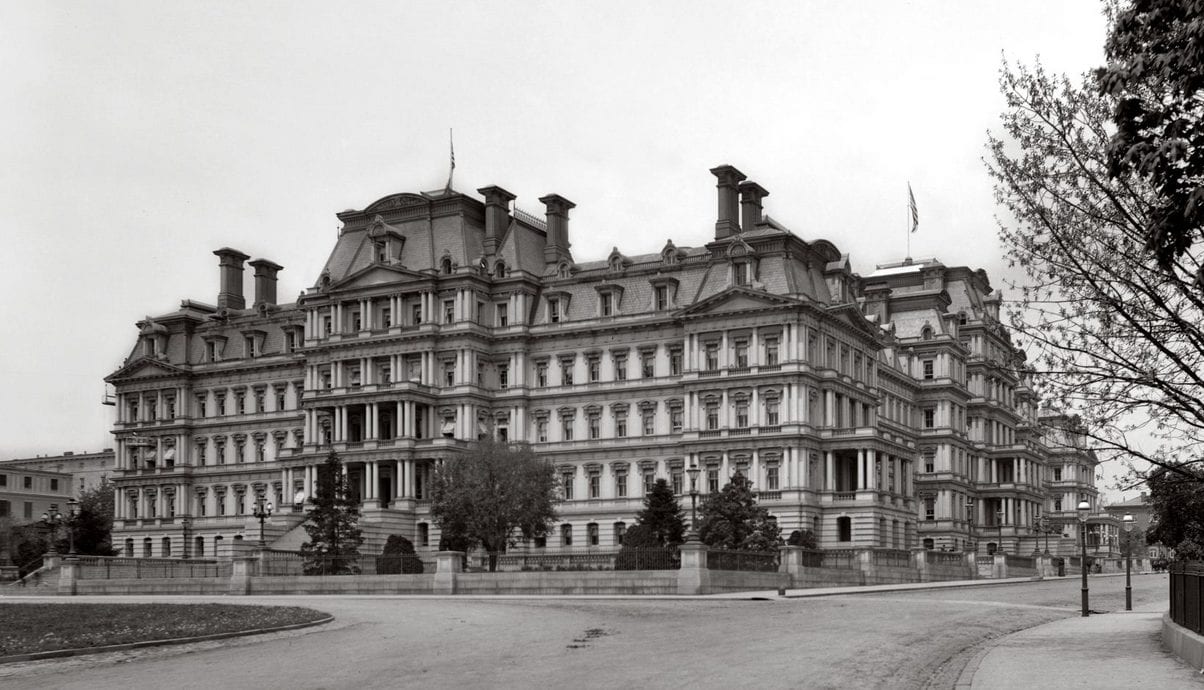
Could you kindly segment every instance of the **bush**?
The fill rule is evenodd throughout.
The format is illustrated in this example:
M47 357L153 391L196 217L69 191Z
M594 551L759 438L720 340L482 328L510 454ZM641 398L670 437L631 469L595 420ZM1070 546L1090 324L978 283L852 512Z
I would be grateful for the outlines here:
M392 535L388 538L380 556L376 557L376 574L421 574L424 570L422 562L416 554L412 541L400 535Z
M787 541L787 545L794 546L799 546L810 549L817 549L817 541L814 534L811 530L794 530L790 535Z
M676 557L671 548L661 545L652 529L645 525L635 525L628 529L624 535L622 548L615 558L614 570L655 570L674 569L676 565Z

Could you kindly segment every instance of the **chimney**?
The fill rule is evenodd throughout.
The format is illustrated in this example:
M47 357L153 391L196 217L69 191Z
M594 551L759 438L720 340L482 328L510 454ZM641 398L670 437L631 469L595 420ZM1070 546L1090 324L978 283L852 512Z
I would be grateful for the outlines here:
M283 267L266 259L257 259L248 263L255 269L254 278L255 295L254 302L255 307L261 304L276 305L277 274Z
M740 228L738 214L738 184L747 177L737 169L729 165L723 165L709 170L718 180L718 215L715 227L716 232L715 239L721 239L740 233Z
M769 192L755 182L745 181L739 183L738 188L740 194L741 216L741 227L746 231L752 230L763 218L762 198L769 196Z
M217 304L218 308L245 309L245 299L243 293L243 263L250 257L237 250L226 247L212 252L220 258L220 283Z
M508 225L509 209L509 203L515 199L515 195L498 186L489 186L476 190L485 197L485 236L483 244L484 251L487 256L495 255Z
M562 260L572 261L568 236L568 216L569 210L575 207L574 203L556 194L540 197L539 201L546 205L546 225L545 264L557 263Z

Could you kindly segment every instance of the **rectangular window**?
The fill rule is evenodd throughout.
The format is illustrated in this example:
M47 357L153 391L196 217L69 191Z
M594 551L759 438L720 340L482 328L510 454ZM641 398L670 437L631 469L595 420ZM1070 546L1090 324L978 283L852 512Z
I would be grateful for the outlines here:
M626 413L616 413L615 418L615 436L618 438L622 438L627 436L627 418Z
M600 296L600 312L602 317L608 317L613 315L613 293L602 293Z
M772 491L778 490L779 486L779 474L778 467L774 466L766 467L766 489Z
M421 304L413 304L411 307L411 319L413 325L420 325L422 322L422 309Z
M573 473L566 472L562 474L562 485L565 500L573 500L573 483L574 477Z
M708 469L707 473L708 493L717 493L719 490L719 469Z
M561 385L573 385L573 365L572 361L561 361Z
M775 337L765 339L765 366L774 366L779 364L779 354L778 339Z
M443 365L443 369L445 386L451 386L455 385L455 380L456 370L454 362L445 362Z
M600 362L596 359L590 359L588 363L588 378L589 382L598 382L600 379Z
M587 526L587 541L589 546L597 546L599 542L599 528L597 524L592 523Z
M240 415L245 414L245 393L236 393L235 398L236 405L235 406L235 414Z
M749 284L749 265L745 262L741 262L733 265L733 280L736 285L744 286Z
M330 336L333 330L332 317L328 315L323 317L323 331L326 336Z
M251 358L257 357L258 353L256 345L256 339L252 336L245 337L245 347L246 357Z
M748 351L748 343L744 341L737 341L734 346L734 366L737 368L746 368L749 366Z
M216 398L217 416L225 416L226 414L225 395L217 395Z
M23 509L23 517L26 519L33 519L33 506L32 502L24 502Z
M207 357L209 362L217 362L220 360L218 344L213 341L207 342Z
M641 354L641 374L642 378L654 378L654 356L650 353Z
M935 499L931 497L924 498L925 516L925 521L931 521L935 520Z
M591 475L589 478L589 497L592 499L600 498L600 475Z
M509 383L508 380L508 365L503 364L497 366L497 371L499 387L503 389L508 388Z
M708 430L715 430L719 429L719 414L718 405L711 404L706 406L706 422Z
M454 300L445 300L443 303L443 313L444 315L443 324L453 324L455 316Z
M168 419L174 419L176 416L176 409L175 398L170 396L165 398L166 415Z
M538 363L536 366L536 383L537 387L546 387L547 383L548 367L546 363Z
M923 428L928 429L935 428L935 409L931 408L926 408L922 411L923 415Z
M23 476L23 489L33 489L33 478L30 476Z
M207 416L207 396L203 394L197 396L197 416L203 418Z
M615 381L623 381L627 379L627 359L625 355L614 355L615 377Z
M572 526L567 524L562 526L561 530L562 540L562 546L571 546L573 542Z
M650 470L643 473L643 485L644 493L647 494L651 492L655 484L655 472Z
M627 472L616 472L615 481L616 497L627 497Z
M659 311L667 309L668 305L668 288L665 286L657 286L655 289L655 309Z
M57 492L59 489L59 480L56 478L50 478L50 490L53 492Z
M6 487L7 485L7 475L3 474L0 474L0 487Z
M547 442L547 421L542 419L536 421L536 441L542 443Z
M496 307L496 311L495 322L497 327L504 327L508 326L508 305L504 304L498 304Z
M679 376L682 372L682 354L681 350L671 350L669 360L670 370L669 374L672 376Z
M655 431L655 416L653 411L645 411L641 414L642 420L642 429L644 437L654 435Z
M570 418L566 418L562 420L562 440L567 441L573 440L573 420Z
M1056 467L1052 469L1053 475L1053 481L1062 481L1062 468Z
M296 351L297 343L297 333L293 330L287 330L284 332L285 344L284 348L286 353L292 353Z
M361 313L358 311L352 311L350 315L351 321L351 330L354 332L359 332L362 328L362 322Z
M560 299L556 298L548 298L548 319L550 323L559 323L561 319Z
M674 470L671 474L671 484L674 494L679 495L683 493L684 477L683 472L679 470Z
M383 328L390 328L392 325L392 313L390 307L383 307L381 311L381 324Z
M930 359L922 360L922 377L926 380L930 380L934 378L934 361Z
M670 410L671 433L681 433L683 430L683 424L684 414L682 409L675 408Z
M765 405L766 411L766 424L770 426L777 426L779 423L779 401L775 400L767 400Z
M260 413L264 412L266 407L266 395L265 391L261 389L257 389L255 392L255 408L252 412Z
M216 464L221 465L225 465L225 445L220 443L215 445L216 460Z
M749 425L749 418L748 414L749 410L748 403L744 402L738 402L735 409L736 419L736 428L747 428Z
M378 374L379 380L381 384L387 385L392 383L392 370L390 364L383 364L379 366Z
M718 350L718 344L706 344L704 347L705 354L704 365L706 371L715 371L719 369Z
M596 416L592 416L588 418L588 433L590 439L596 439L600 438L600 418Z
M276 403L276 410L280 411L284 410L286 405L285 391L282 387L278 387L275 389Z

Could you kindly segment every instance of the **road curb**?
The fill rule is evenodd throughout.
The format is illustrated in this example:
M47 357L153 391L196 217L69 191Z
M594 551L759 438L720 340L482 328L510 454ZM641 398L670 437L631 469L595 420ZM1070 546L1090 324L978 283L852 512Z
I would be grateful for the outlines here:
M326 624L334 620L334 616L328 614L326 617L311 621L267 628L262 628L189 637L141 641L114 645L56 650L5 656L0 656L0 664L79 656L157 646L181 645L196 642L218 640L299 629Z

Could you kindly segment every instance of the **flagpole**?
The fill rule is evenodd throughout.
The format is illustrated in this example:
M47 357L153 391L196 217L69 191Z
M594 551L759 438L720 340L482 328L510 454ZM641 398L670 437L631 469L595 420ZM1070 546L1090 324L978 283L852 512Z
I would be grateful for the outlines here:
M905 224L906 244L907 250L905 259L908 263L911 259L910 252L910 240L911 230L910 226L911 216L911 193L909 187L909 195L907 203L905 206Z

